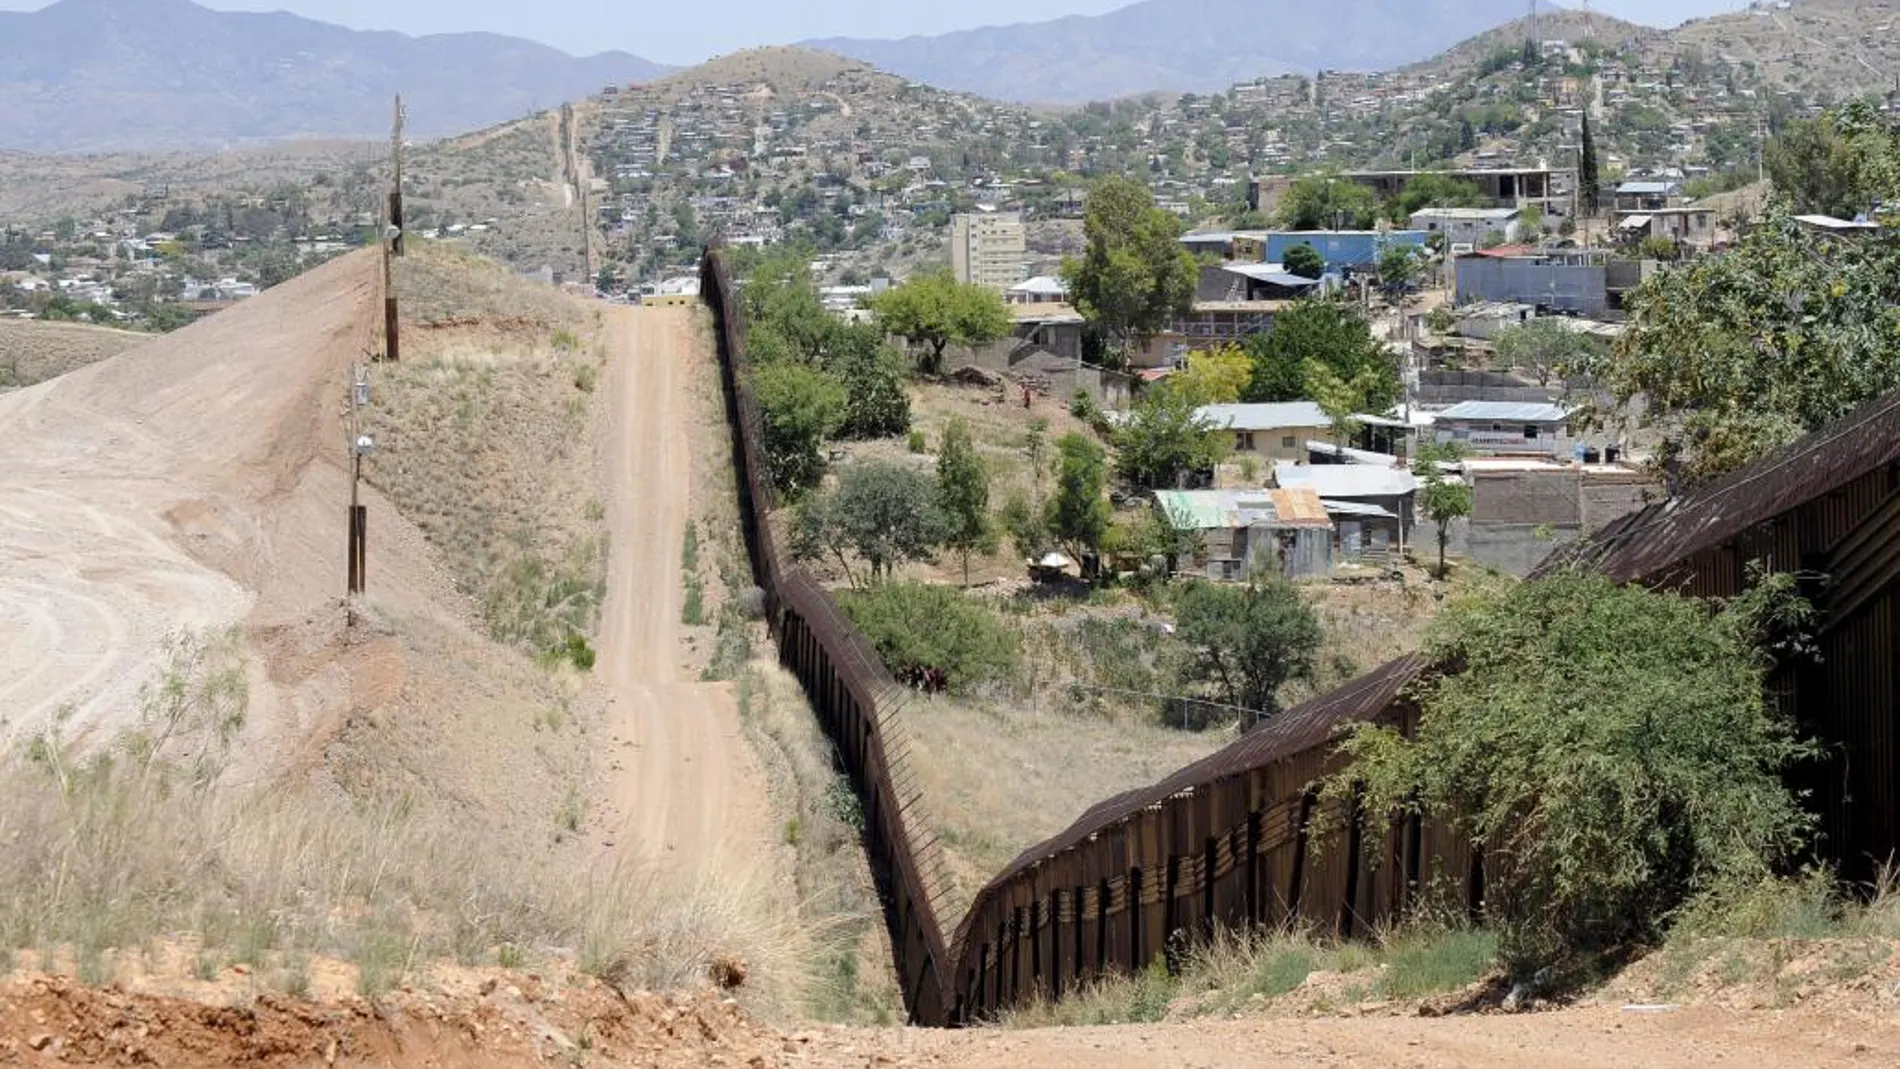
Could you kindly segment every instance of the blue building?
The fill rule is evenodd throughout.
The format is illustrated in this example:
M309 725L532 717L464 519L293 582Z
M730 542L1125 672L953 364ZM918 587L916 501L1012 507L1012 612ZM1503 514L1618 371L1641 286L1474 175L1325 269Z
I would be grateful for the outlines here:
M1344 269L1368 270L1376 267L1379 256L1386 247L1394 245L1425 247L1427 234L1421 230L1391 230L1387 231L1273 231L1266 234L1266 262L1284 264L1286 251L1297 245L1310 245L1320 254L1329 273L1336 273Z

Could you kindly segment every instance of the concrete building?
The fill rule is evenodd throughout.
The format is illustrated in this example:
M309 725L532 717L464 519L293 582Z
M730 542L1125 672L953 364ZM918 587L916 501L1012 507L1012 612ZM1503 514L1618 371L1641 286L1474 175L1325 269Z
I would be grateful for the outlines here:
M1570 410L1556 404L1483 401L1466 401L1438 413L1435 420L1436 436L1440 443L1456 442L1475 455L1536 454L1546 456L1566 456L1571 451L1572 443L1568 426Z
M1648 237L1664 238L1685 246L1706 249L1714 243L1716 232L1716 213L1713 208L1696 206L1654 209L1624 214L1619 219L1616 227L1618 236L1630 241L1639 241Z
M1450 526L1449 552L1513 575L1528 575L1556 548L1591 533L1663 496L1661 486L1641 470L1619 464L1585 464L1529 458L1469 458L1462 463L1463 477L1474 493L1472 515Z
M1307 440L1328 438L1331 434L1332 422L1315 402L1308 401L1278 403L1206 405L1196 411L1196 416L1221 431L1232 433L1235 453L1280 460L1300 460L1306 456L1305 444Z
M1265 261L1274 264L1284 264L1286 251L1297 245L1309 245L1319 254L1329 273L1349 268L1368 269L1375 267L1382 251L1392 245L1424 247L1427 234L1418 230L1363 231L1277 231L1266 234Z
M1545 310L1605 319L1612 309L1607 266L1584 255L1553 255L1535 254L1501 255L1477 254L1457 257L1453 262L1455 303L1462 304L1478 302L1504 302L1523 303Z
M1412 214L1410 218L1411 229L1429 234L1442 234L1447 247L1456 250L1461 246L1469 246L1462 252L1482 247L1489 241L1504 244L1516 242L1520 236L1520 211L1515 208L1426 208Z
M1437 173L1476 185L1493 207L1526 208L1536 206L1548 216L1563 217L1570 214L1572 195L1577 183L1576 169L1530 168L1493 168L1453 169L1434 172L1414 170L1364 171L1347 172L1346 178L1376 191L1383 200L1400 194L1412 180L1422 174Z
M1068 287L1059 277L1044 275L1030 278L1008 288L1004 293L1006 304L1019 305L1066 303L1070 297Z
M1323 578L1330 573L1333 560L1333 525L1319 496L1309 489L1280 488L1251 490L1186 490L1156 491L1153 501L1158 516L1177 530L1198 532L1199 540L1191 561L1171 561L1176 571L1193 571L1215 580L1242 580L1261 572L1292 578Z
M1026 235L1020 213L1010 212L980 212L953 216L950 228L950 256L953 272L958 281L982 286L1002 292L1025 280L1024 265L1027 253Z

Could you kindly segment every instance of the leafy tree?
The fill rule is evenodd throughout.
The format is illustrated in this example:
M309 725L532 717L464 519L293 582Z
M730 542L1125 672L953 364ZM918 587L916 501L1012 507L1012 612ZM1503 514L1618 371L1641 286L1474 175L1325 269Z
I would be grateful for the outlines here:
M1283 267L1289 273L1306 279L1320 279L1325 273L1325 261L1319 252L1309 243L1301 243L1290 246L1283 254Z
M1110 523L1111 511L1105 495L1108 471L1105 451L1101 445L1078 433L1071 432L1056 440L1056 491L1046 506L1045 525L1049 537L1064 546L1077 561L1097 550Z
M1288 681L1311 677L1316 652L1324 635L1318 617L1293 584L1279 577L1261 576L1246 586L1193 583L1182 591L1176 605L1177 634L1196 653L1188 671L1188 678L1209 684L1226 704L1254 711L1260 718L1280 712L1278 693Z
M1605 353L1605 347L1598 339L1574 329L1564 317L1542 316L1500 332L1494 343L1494 361L1501 367L1527 370L1535 375L1540 385L1548 385L1553 378L1566 377L1575 371L1592 366Z
M1765 698L1765 635L1807 626L1806 606L1788 598L1785 576L1713 613L1705 601L1634 585L1621 588L1594 574L1564 573L1541 581L1505 586L1456 602L1432 626L1427 651L1433 661L1458 670L1429 676L1420 684L1421 719L1409 741L1391 727L1363 725L1343 745L1351 764L1325 785L1328 796L1345 799L1362 788L1370 814L1430 812L1485 849L1486 919L1500 931L1502 959L1516 975L1656 937L1665 921L1697 891L1763 880L1789 858L1813 824L1781 778L1789 765L1813 753Z
M826 468L821 446L844 424L848 397L845 387L832 377L812 367L792 362L776 362L754 367L752 386L763 416L763 447L773 483L781 491L796 493L817 484Z
M1277 314L1269 331L1246 339L1245 347L1253 363L1253 373L1242 399L1249 402L1278 402L1312 399L1312 385L1307 381L1308 361L1318 361L1342 381L1357 384L1362 390L1352 406L1357 411L1378 412L1388 409L1403 393L1395 360L1373 335L1369 325L1355 308L1331 301L1307 298Z
M1010 496L998 512L997 518L1003 529L1009 536L1016 553L1028 560L1038 559L1048 551L1054 543L1048 532L1046 513L1032 503L1028 496L1018 491Z
M1284 228L1295 230L1372 229L1380 214L1378 197L1371 189L1341 176L1329 175L1311 175L1294 181L1279 203L1279 221Z
M1166 379L1165 388L1188 399L1196 406L1237 402L1252 375L1252 362L1244 349L1232 344L1222 344L1208 350L1190 352L1187 357L1187 367Z
M1105 330L1124 350L1130 339L1150 336L1176 315L1190 310L1199 270L1191 254L1179 244L1180 224L1174 215L1156 207L1148 188L1119 176L1103 179L1090 193L1084 223L1086 246L1083 256L1064 260L1062 274L1078 310Z
M920 352L919 367L926 374L941 373L945 349L950 345L979 346L1009 335L1012 325L1010 314L1001 296L985 287L957 282L947 269L922 272L906 282L872 298L868 303L880 326L890 333L903 337Z
M943 542L949 526L938 504L938 485L929 474L901 464L868 460L845 468L835 489L805 497L794 514L792 547L795 558L809 560L828 556L837 560L854 583L857 577L849 569L849 553L868 565L868 580L873 583L888 579L894 568L909 560L928 560Z
M1879 116L1865 101L1857 100L1810 120L1791 120L1764 149L1764 163L1775 188L1789 197L1797 211L1821 213L1850 218L1868 210L1874 201L1892 202L1900 196L1900 135L1886 127Z
M1017 672L1022 660L1021 636L981 602L942 585L911 582L889 582L867 589L841 592L837 600L844 611L875 648L889 670L901 679L925 672L940 672L951 692L961 692L979 684L1006 681Z
M1680 248L1674 240L1664 236L1654 235L1643 237L1637 246L1636 251L1638 258L1665 262L1672 262L1680 258Z
M1422 250L1417 246L1399 243L1389 243L1380 252L1377 267L1380 286L1390 299L1398 300L1414 286L1423 270Z
M887 345L879 329L866 324L840 325L824 358L824 369L844 384L847 399L844 421L838 433L848 439L868 439L899 436L909 429L911 421L910 399L905 387L905 370L900 355Z
M1129 483L1142 488L1172 488L1178 486L1183 475L1212 469L1219 461L1227 436L1215 433L1216 426L1199 415L1194 400L1183 391L1162 389L1151 392L1137 405L1127 422L1115 434L1117 474Z
M946 522L944 545L961 553L965 587L969 585L969 560L972 551L993 552L997 540L995 527L989 512L990 472L982 457L977 453L966 420L953 419L945 426L937 460L938 506Z
M1412 177L1401 191L1389 201L1387 206L1389 218L1396 223L1407 223L1413 214L1425 208L1475 208L1487 206L1489 202L1480 187L1467 180L1454 178L1444 172L1427 172Z
M1438 551L1437 575L1442 578L1449 573L1446 557L1450 526L1453 521L1470 516L1473 508L1473 493L1469 483L1448 481L1439 467L1440 462L1453 462L1463 458L1462 448L1455 443L1427 443L1420 444L1414 463L1414 473L1423 481L1417 493L1418 506L1435 522Z
M1900 288L1900 236L1883 233L1855 242L1836 241L1810 233L1781 210L1772 210L1729 251L1655 272L1627 296L1628 325L1611 354L1587 368L1621 408L1640 395L1646 398L1642 420L1663 430L1662 456L1672 485L1717 476L1839 419L1900 383L1900 308L1891 298Z

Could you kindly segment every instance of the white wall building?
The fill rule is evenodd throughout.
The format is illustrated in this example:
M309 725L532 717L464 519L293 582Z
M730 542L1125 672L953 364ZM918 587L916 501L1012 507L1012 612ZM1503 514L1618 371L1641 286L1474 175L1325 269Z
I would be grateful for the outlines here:
M958 281L1004 291L1025 279L1026 233L1019 212L980 212L973 214L959 214L952 218L949 237L951 266Z

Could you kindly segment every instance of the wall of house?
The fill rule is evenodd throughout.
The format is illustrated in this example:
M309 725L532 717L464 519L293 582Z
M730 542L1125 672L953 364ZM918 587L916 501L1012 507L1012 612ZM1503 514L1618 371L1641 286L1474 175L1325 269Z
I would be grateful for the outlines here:
M1458 442L1474 454L1533 454L1568 457L1572 454L1573 442L1565 425L1496 421L1449 421L1441 419L1436 426L1436 436L1440 442ZM1525 437L1525 428L1531 426L1538 428L1535 438Z
M1473 256L1456 259L1454 268L1456 301L1461 304L1476 301L1515 301L1543 306L1597 318L1607 315L1609 308L1605 267L1552 263L1537 260Z
M1560 547L1584 537L1585 531L1578 525L1482 523L1459 519L1450 524L1447 551L1449 556L1517 577L1527 576ZM1437 560L1437 526L1428 522L1419 532L1415 550L1420 559Z
M1277 428L1234 433L1234 454L1241 456L1251 456L1271 460L1284 460L1304 462L1307 458L1306 443L1310 441L1333 441L1331 427L1309 427ZM1251 434L1251 445L1246 444L1242 434Z

